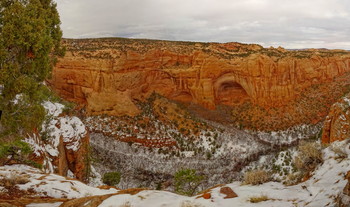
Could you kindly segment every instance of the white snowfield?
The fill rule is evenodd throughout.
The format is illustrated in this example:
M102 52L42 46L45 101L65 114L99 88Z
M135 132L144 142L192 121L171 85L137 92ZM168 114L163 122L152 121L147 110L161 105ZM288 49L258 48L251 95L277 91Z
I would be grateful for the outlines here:
M310 179L305 182L291 186L286 186L281 183L275 182L269 182L258 186L244 185L240 182L235 182L225 185L231 187L238 197L229 199L224 199L225 195L220 193L220 187L211 189L211 199L197 198L197 196L189 197L178 195L174 193L163 191L148 190L142 191L134 195L126 194L113 195L102 202L99 206L102 207L122 206L143 207L183 207L187 206L204 207L248 207L252 206L269 207L287 207L304 206L313 207L334 206L336 198L346 185L347 181L345 178L346 173L350 170L350 148L349 139L341 142L336 142L323 150L324 163L317 167ZM53 174L46 174L37 169L23 165L0 166L0 179L4 179L13 176L27 176L30 182L23 184L17 184L20 190L34 189L40 195L46 195L56 198L78 198L95 195L100 195L117 193L119 191L114 189L104 190L88 186L78 181L69 179ZM268 200L257 203L251 203L249 198L266 196ZM338 146L348 157L340 157L331 149ZM0 189L3 191L7 189Z

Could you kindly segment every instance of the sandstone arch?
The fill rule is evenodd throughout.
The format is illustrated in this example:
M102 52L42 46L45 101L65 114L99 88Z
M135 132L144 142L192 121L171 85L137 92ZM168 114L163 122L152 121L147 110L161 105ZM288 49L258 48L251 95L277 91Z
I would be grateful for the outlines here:
M239 79L237 78L232 74L225 74L217 79L214 85L214 89L216 104L221 104L228 105L232 106L240 104L250 99L250 97L247 91L244 86L244 84L240 83Z

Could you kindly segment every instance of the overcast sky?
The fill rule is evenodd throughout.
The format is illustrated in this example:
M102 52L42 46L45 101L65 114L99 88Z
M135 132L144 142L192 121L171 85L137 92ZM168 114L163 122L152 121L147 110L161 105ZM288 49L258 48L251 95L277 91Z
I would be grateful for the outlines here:
M350 49L350 0L56 0L62 23L61 27L66 38L111 37L121 37L193 41L216 42L233 42L258 43L265 47L274 46L281 46L287 48L335 48Z

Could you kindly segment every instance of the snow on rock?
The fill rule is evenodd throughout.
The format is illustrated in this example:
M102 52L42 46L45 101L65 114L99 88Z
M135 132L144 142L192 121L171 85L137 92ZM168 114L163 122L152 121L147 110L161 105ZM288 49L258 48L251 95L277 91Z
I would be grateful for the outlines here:
M42 125L42 129L39 136L35 134L31 136L26 138L24 141L31 145L35 155L38 157L44 157L43 165L45 169L49 172L53 172L54 168L52 164L52 158L59 157L58 145L59 147L61 136L65 147L69 150L78 151L82 143L81 140L87 133L85 126L79 118L74 116L60 116L62 113L65 106L59 103L54 103L47 101L42 104L46 111L47 115L46 120Z
M23 98L23 94L16 94L15 98L12 100L12 103L16 105L21 102Z
M99 207L116 206L120 206L127 203L134 207L174 207L187 206L184 204L192 204L192 206L205 207L230 207L234 206L247 207L253 206L268 207L278 207L283 206L287 207L302 206L314 207L325 206L334 206L336 198L345 186L347 181L344 177L350 167L350 161L349 156L340 160L334 148L341 148L346 155L350 155L349 142L344 141L342 142L336 142L329 147L323 150L324 159L324 163L317 168L310 179L302 183L296 185L288 186L278 182L269 182L258 186L244 185L240 182L235 182L225 185L232 189L239 196L231 199L224 199L225 195L220 193L220 188L215 188L210 191L211 195L211 199L197 198L197 196L189 197L178 195L169 192L155 191L143 191L135 195L115 195L105 200ZM253 197L260 197L265 195L268 200L257 203L252 203L248 200Z
M43 103L44 108L46 109L49 120L43 124L42 128L42 132L46 132L49 139L50 144L45 146L46 151L51 155L56 157L58 154L57 147L59 144L60 138L62 135L64 143L67 143L67 149L71 149L75 151L79 149L80 145L80 138L84 137L87 132L85 126L79 118L74 116L70 116L58 117L62 112L64 105L57 103L53 103L48 101Z
M12 176L19 176L27 178L28 182L21 184L15 184L20 190L24 191L29 190L33 190L37 192L37 196L46 196L54 198L78 198L95 195L102 195L114 193L118 191L114 189L105 190L88 186L80 181L70 179L54 174L47 174L42 172L41 170L24 165L17 165L7 166L0 166L0 179L8 179Z
M310 135L315 135L319 132L322 127L322 123L319 123L315 125L304 125L306 124L294 126L286 130L280 131L274 131L270 132L258 131L256 134L259 139L268 143L273 142L272 144L279 145L277 144L283 145L283 144L287 145L297 141L298 140L305 139L310 137Z
M227 199L225 194L220 193L220 187L214 188L207 192L210 193L210 199L206 199L198 196L188 197L165 191L145 190L139 192L133 195L126 192L119 191L114 189L104 190L88 186L78 181L53 174L45 174L37 169L23 165L4 166L0 167L0 179L6 179L12 176L24 176L28 178L28 182L15 185L21 190L33 190L38 193L38 196L46 196L56 198L78 198L90 196L111 194L110 197L99 197L103 200L98 207L120 206L147 207L183 207L187 206L204 207L230 207L234 206L247 207L255 206L266 207L278 207L283 206L287 207L302 206L312 207L329 206L335 206L336 199L339 194L347 183L345 176L350 167L350 144L349 139L341 142L335 142L323 151L324 162L316 168L311 177L305 182L290 186L286 186L279 182L270 182L255 186L249 185L242 185L242 183L237 181L226 185L232 189L239 197ZM265 200L258 203L250 203L251 197L260 197L266 196ZM338 152L341 147L342 153ZM339 154L342 155L340 160Z
M84 137L85 136L87 132L85 128L85 126L79 118L75 117L66 116L64 117L56 117L51 120L47 125L44 125L43 130L47 132L47 134L50 138L50 141L49 139L51 145L47 146L47 149L49 153L53 156L57 156L58 153L57 148L58 145L60 140L60 137L64 137L63 138L64 143L67 143L67 149L71 149L75 151L79 149L80 145L80 138Z
M61 114L64 108L64 105L63 105L59 103L53 103L49 101L46 101L42 104L45 109L46 109L47 115L56 117L60 115L58 114Z

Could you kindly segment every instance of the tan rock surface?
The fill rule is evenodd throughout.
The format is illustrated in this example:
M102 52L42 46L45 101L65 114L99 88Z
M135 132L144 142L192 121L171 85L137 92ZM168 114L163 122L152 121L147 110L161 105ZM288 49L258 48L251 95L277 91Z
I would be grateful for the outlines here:
M336 103L331 106L330 112L327 117L324 123L323 131L322 136L322 142L325 143L330 143L339 140L343 140L349 138L350 138L350 94L347 94Z
M250 100L254 103L264 106L277 106L286 104L288 100L292 100L298 95L296 91L303 89L314 83L320 83L330 81L350 70L350 54L346 51L314 50L290 51L280 48L265 49L258 45L251 45L235 43L200 43L145 40L137 40L117 38L107 39L64 40L67 50L66 56L59 61L54 70L50 83L60 95L67 99L87 106L87 110L89 114L134 115L140 112L132 101L135 99L142 100L150 95L154 91L170 99L196 103L213 110L218 104L234 105Z

